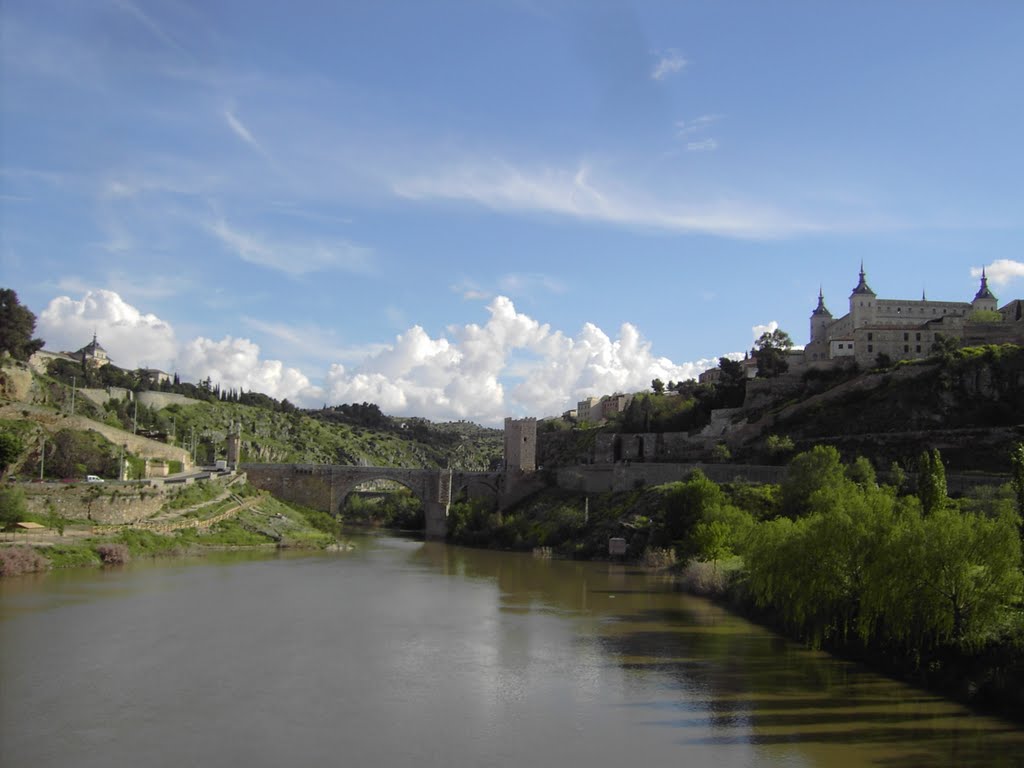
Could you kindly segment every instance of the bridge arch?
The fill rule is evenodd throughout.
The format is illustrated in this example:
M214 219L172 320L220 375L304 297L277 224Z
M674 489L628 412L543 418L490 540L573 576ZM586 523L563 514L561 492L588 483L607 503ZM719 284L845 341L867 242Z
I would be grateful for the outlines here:
M368 481L381 479L394 481L409 488L423 504L426 523L425 529L427 538L445 538L447 534L447 516L453 486L468 486L470 495L491 495L494 489L500 489L499 473L460 472L456 475L449 469L422 469L309 464L247 464L240 467L248 476L251 483L286 501L290 501L331 514L336 514L344 500L357 486Z

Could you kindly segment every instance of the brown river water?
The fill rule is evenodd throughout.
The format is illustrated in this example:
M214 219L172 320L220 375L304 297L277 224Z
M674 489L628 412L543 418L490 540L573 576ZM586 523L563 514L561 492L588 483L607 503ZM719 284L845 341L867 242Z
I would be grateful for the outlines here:
M555 561L388 537L355 538L353 551L328 554L224 554L197 559L137 562L115 570L76 570L0 581L0 766L305 766L766 766L1024 766L1024 730L781 639L703 600L681 594L661 578L618 564Z

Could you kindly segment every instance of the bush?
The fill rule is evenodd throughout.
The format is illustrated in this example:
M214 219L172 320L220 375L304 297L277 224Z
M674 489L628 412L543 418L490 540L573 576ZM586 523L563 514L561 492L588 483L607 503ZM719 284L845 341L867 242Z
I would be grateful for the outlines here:
M0 576L15 576L30 573L45 571L49 566L49 561L32 548L24 546L0 548Z
M99 556L101 561L105 565L124 565L132 559L127 545L118 543L104 543L96 546L95 550Z

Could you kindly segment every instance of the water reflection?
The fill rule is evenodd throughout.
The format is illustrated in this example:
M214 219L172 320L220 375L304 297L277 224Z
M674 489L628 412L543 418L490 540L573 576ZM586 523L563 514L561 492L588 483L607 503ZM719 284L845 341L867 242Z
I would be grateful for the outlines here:
M429 544L413 554L415 560L460 576L496 581L503 610L527 613L548 610L572 617L592 619L587 625L603 655L631 675L657 679L675 698L633 702L627 706L653 714L640 724L679 730L679 745L717 748L742 743L786 752L799 744L799 764L860 765L866 761L880 765L1024 765L1024 735L1014 724L971 714L955 703L902 685L861 668L806 649L745 622L704 601L677 593L669 581L627 566L543 560L515 554L495 558L492 553Z
M708 603L677 592L670 582L619 564L565 562L385 537L366 537L353 551L325 554L227 555L195 561L140 562L118 570L72 572L0 583L0 657L4 664L0 734L0 757L5 765L216 764L345 763L399 766L558 764L616 767L641 760L650 765L799 766L1015 765L1024 751L1023 733L1003 721L969 715L957 706L782 640Z

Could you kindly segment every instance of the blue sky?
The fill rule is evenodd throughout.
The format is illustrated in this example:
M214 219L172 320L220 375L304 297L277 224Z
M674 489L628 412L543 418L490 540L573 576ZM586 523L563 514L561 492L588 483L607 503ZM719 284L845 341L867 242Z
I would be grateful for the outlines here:
M832 312L842 314L863 258L871 285L880 296L970 300L984 265L1001 304L1024 294L1024 98L1024 4L1017 2L648 2L504 0L256 3L176 0L4 0L0 8L0 280L39 316L39 331L52 349L77 349L95 332L118 365L150 365L311 405L370 400L391 414L497 423L503 416L559 414L584 395L644 389L656 375L666 380L692 377L720 355L748 350L758 329L775 322L803 344L820 284Z

